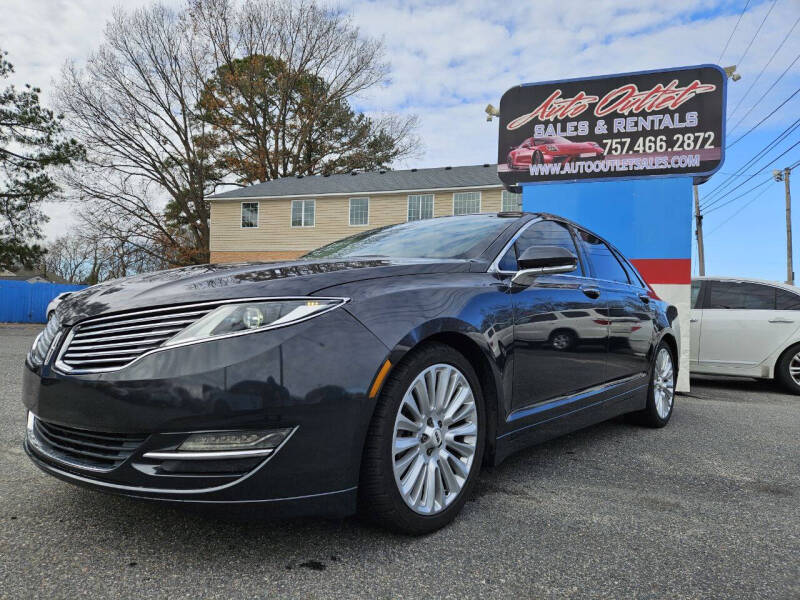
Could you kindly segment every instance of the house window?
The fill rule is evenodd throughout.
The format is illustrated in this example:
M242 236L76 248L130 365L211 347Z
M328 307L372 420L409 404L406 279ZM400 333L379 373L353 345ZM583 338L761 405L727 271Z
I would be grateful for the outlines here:
M245 202L241 204L241 228L258 228L258 216L259 204L256 202Z
M522 195L518 193L514 193L503 189L502 194L501 212L514 212L522 210Z
M408 203L407 220L412 221L432 218L434 213L434 194L423 194L419 195L408 195Z
M291 227L313 227L315 224L315 200L311 199L305 200L293 200L291 207Z
M351 198L349 206L349 223L351 226L358 225L367 225L369 222L369 198Z
M458 192L453 194L453 215L464 215L478 213L480 212L481 198L481 192Z

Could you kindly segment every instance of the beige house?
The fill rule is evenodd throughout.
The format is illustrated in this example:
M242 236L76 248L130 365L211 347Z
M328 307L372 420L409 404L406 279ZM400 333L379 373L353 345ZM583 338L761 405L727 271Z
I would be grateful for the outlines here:
M291 259L330 242L369 229L407 221L448 215L520 210L521 196L505 191L497 176L497 166L493 164L471 166L367 172L327 176L290 177L258 184L218 194L209 198L211 209L210 236L211 262L223 262Z

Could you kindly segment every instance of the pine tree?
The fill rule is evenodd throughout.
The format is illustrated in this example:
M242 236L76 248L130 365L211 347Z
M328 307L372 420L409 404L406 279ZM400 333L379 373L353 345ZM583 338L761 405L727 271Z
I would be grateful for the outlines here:
M58 192L58 187L52 176L53 167L68 165L83 155L82 147L74 140L65 138L60 116L39 104L40 89L26 84L21 91L11 85L0 91L0 268L6 269L34 265L41 257L45 249L36 242L42 238L41 225L48 220L41 209L41 203ZM6 52L0 51L0 78L7 79L14 70L13 65L6 60Z

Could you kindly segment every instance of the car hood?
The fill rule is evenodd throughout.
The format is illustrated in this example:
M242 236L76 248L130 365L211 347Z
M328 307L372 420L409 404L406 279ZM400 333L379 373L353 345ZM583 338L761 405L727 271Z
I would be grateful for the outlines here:
M464 260L363 258L314 261L297 261L277 263L234 263L191 266L144 274L105 282L74 293L59 304L57 314L64 325L71 325L85 318L113 312L188 303L255 297L277 297L310 295L326 288L355 281L405 275L467 271L471 261Z

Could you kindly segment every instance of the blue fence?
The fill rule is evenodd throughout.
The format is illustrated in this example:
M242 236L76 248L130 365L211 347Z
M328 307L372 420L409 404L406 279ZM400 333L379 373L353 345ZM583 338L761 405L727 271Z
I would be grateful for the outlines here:
M69 291L77 291L87 287L83 285L47 283L45 282L29 283L25 281L5 280L0 280L0 322L11 322L42 323L46 322L46 308L50 301L61 293Z

